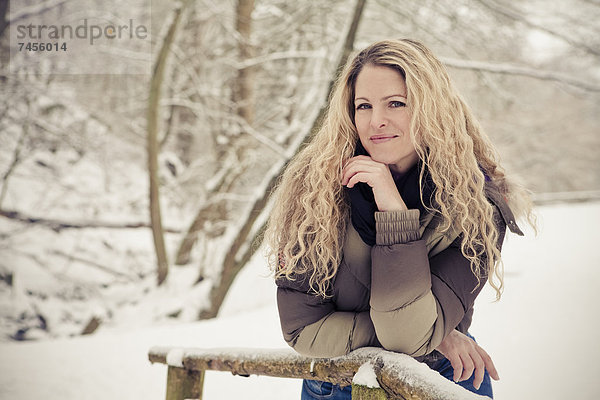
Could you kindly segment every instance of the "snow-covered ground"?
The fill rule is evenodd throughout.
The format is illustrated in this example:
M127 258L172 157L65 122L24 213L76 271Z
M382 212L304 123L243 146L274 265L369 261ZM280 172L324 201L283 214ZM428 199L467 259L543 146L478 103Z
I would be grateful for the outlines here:
M600 305L592 293L600 287L600 255L594 251L598 237L597 228L600 217L600 203L571 204L539 207L541 233L536 237L529 235L523 239L509 234L503 250L506 272L506 291L501 301L494 304L492 291L486 288L479 299L471 332L493 357L502 380L495 384L496 399L600 399L600 384L596 378L595 362L600 356L600 345L595 341L599 327ZM34 400L97 399L163 399L167 368L163 365L151 365L147 360L147 350L153 345L169 345L203 347L287 347L281 338L274 297L275 289L259 253L239 275L217 319L201 322L157 326L152 328L104 328L93 336L20 343L0 343L0 399ZM204 399L299 399L300 381L265 377L233 377L229 373L207 372Z

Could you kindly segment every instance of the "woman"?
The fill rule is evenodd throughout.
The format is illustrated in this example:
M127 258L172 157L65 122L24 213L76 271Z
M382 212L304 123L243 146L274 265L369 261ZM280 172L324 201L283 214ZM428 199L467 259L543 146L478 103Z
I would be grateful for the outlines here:
M366 345L409 354L475 393L492 396L490 378L499 379L491 358L468 335L475 299L487 279L500 297L503 284L499 253L506 228L522 236L512 211L529 215L531 208L525 191L507 180L489 140L451 84L444 67L425 46L411 39L376 42L358 54L345 68L335 86L325 122L313 139L290 163L276 191L276 200L266 235L276 269L277 297L284 339L300 354L317 357L339 356ZM304 381L302 399L315 399L326 393L332 399L350 398L350 387L343 388L326 382Z

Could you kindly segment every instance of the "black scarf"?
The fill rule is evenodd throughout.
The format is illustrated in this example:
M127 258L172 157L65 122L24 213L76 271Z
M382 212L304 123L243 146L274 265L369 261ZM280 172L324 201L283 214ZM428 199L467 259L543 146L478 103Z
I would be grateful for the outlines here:
M378 209L374 199L372 188L366 183L359 182L352 188L346 188L351 204L351 218L353 226L365 243L371 246L375 244L376 240L375 213ZM425 205L421 202L419 186L419 175L422 164L420 160L417 164L401 176L395 176L392 172L392 176L399 192L408 209L419 209L422 215L425 211ZM427 205L431 207L432 197L435 187L427 170L425 170L423 193L423 199ZM359 140L354 155L369 155Z

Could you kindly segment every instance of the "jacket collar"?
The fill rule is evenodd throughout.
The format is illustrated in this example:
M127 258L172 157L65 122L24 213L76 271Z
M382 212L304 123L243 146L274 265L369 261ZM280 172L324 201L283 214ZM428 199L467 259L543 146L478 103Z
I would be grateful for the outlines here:
M496 185L489 181L487 181L484 187L484 190L487 197L498 209L503 219L510 231L520 236L524 236L524 234L517 224L516 219L512 211L509 207L507 200L503 194L499 190Z

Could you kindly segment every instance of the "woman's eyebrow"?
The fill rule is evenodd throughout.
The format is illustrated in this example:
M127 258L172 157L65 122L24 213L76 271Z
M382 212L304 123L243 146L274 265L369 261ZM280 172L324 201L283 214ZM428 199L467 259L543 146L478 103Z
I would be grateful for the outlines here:
M406 98L406 95L400 94L391 94L393 95L386 96L380 99L383 100L381 101L389 99L393 97L397 97Z
M393 97L398 97L405 98L406 100L406 95L400 94L393 94L381 98L381 101L384 101L389 99ZM363 100L368 102L370 100L364 97L358 97L353 101L357 102L355 101Z

